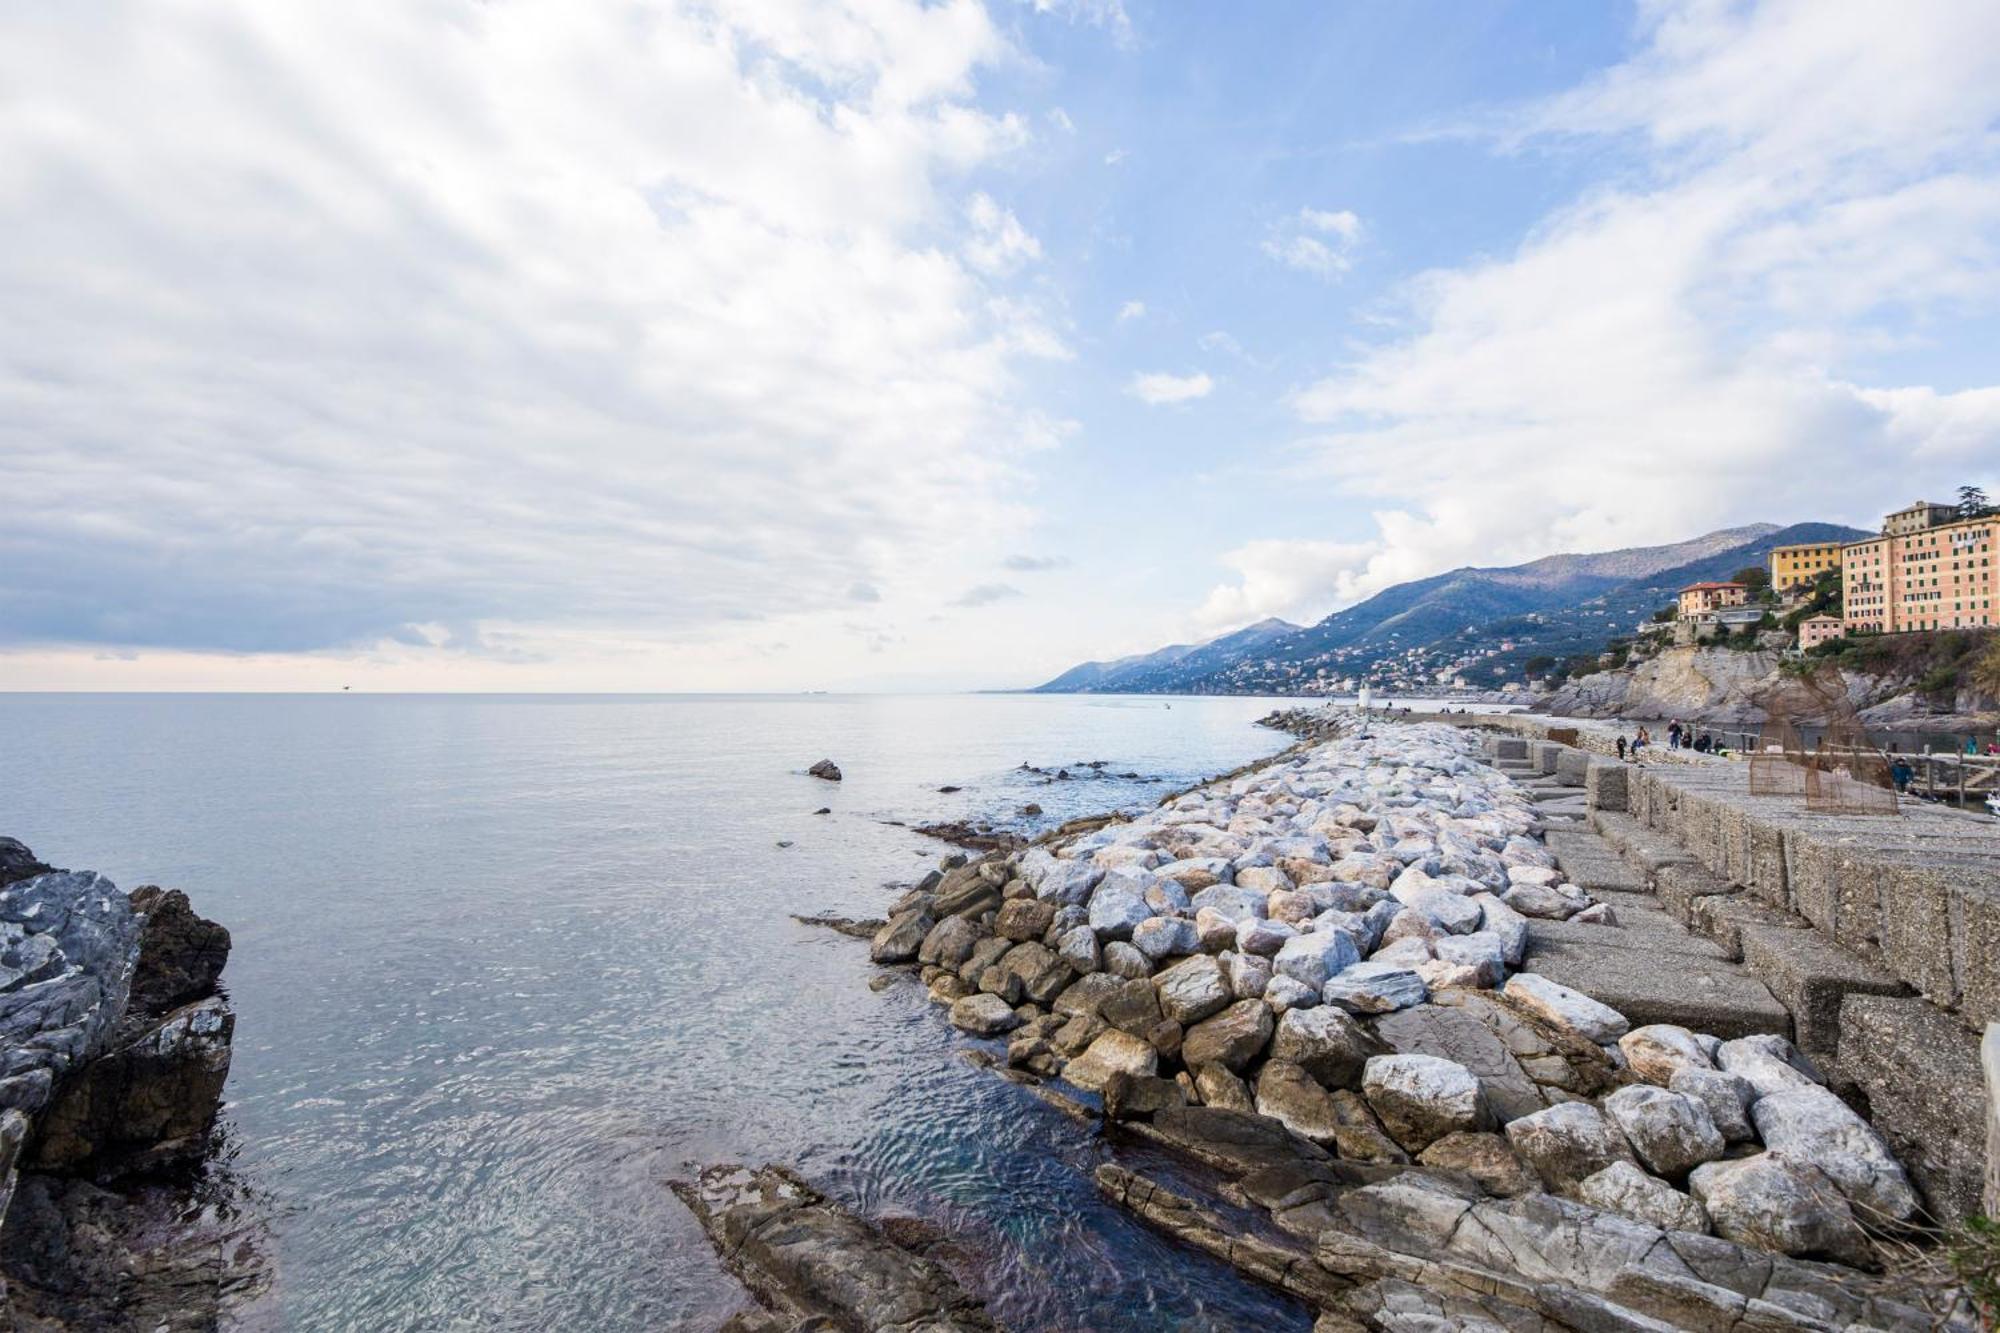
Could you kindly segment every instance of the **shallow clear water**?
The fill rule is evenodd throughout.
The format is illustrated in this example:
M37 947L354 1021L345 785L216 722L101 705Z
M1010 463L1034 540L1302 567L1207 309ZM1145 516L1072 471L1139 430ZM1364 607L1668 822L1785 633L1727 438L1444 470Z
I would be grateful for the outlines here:
M1251 725L1270 700L966 696L656 697L0 696L0 827L53 863L182 888L235 935L226 981L239 1015L226 1118L235 1171L270 1212L277 1294L259 1317L299 1329L711 1327L742 1299L663 1182L714 1161L785 1161L851 1204L948 1222L968 1240L966 1276L1015 1328L1306 1328L1301 1312L1099 1204L1088 1174L1102 1152L1090 1131L955 1055L960 1039L912 981L871 993L865 943L791 922L794 911L875 915L944 848L888 821L1007 816L1036 800L1052 820L1118 805L1151 805L1164 790L1279 749L1285 738ZM1103 779L1050 782L1018 769L1101 760L1166 784ZM830 755L847 774L839 785L804 777L807 764Z

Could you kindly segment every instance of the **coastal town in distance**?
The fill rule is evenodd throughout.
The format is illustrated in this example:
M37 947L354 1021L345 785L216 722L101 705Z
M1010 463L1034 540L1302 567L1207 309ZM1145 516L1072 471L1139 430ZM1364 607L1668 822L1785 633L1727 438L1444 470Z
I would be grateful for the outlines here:
M1269 0L1250 6L1147 0L77 0L0 5L0 1197L1 1333L2000 1333L2000 0Z

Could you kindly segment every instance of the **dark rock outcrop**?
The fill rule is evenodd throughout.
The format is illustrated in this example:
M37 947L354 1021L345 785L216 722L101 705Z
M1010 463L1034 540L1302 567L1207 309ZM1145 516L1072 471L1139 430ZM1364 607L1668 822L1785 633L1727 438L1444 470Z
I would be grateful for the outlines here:
M745 1328L922 1329L929 1333L988 1333L998 1327L940 1264L893 1241L889 1235L826 1198L795 1173L775 1165L756 1169L727 1165L707 1168L693 1181L674 1181L671 1187L698 1220L726 1265L778 1320L749 1319Z
M22 842L10 837L0 837L0 887L50 872L55 869L38 860Z
M838 782L842 780L842 772L831 759L823 759L810 766L807 771L808 775L825 780Z
M200 1162L208 1149L230 1063L234 1015L216 987L231 944L226 929L195 914L184 893L147 886L128 896L95 872L50 871L16 840L0 838L0 1109L0 1270L0 1326L44 1329L213 1327L226 1271L247 1258L222 1252L193 1232L218 1225L212 1209L188 1211L189 1188L158 1173Z
M232 944L228 929L195 913L185 892L148 885L134 890L130 896L131 907L144 916L137 963L130 987L130 1006L147 1016L156 1016L214 993Z

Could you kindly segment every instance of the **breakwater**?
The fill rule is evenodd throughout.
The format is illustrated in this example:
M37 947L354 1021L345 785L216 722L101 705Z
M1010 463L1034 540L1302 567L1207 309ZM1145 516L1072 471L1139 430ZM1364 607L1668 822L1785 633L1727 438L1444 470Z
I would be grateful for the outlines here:
M1097 1169L1100 1190L1166 1232L1296 1296L1338 1327L1397 1327L1404 1317L1569 1327L1734 1326L1742 1321L1913 1328L1970 1323L1950 1284L1913 1283L1880 1242L1921 1219L1924 1201L1887 1140L1791 1039L1788 1011L1754 981L1711 1009L1727 1031L1627 1012L1554 974L1638 942L1650 953L1669 937L1589 819L1585 790L1480 751L1481 739L1449 727L1374 723L1368 732L1306 746L1255 772L1175 797L1153 812L1002 855L948 865L898 900L869 945L875 962L911 974L997 1071L1128 1139L1206 1169L1193 1185L1114 1160Z

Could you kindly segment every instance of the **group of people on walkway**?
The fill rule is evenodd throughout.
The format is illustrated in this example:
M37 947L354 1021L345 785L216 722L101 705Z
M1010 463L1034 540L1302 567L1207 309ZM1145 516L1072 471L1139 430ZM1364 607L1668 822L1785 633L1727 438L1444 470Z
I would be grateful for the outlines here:
M1725 747L1708 732L1696 733L1691 725L1674 720L1667 728L1667 745L1670 750L1685 749L1700 753L1720 755L1726 753ZM1621 734L1616 741L1619 758L1638 760L1644 750L1654 744L1649 730L1643 725L1638 727L1635 736L1628 738Z

